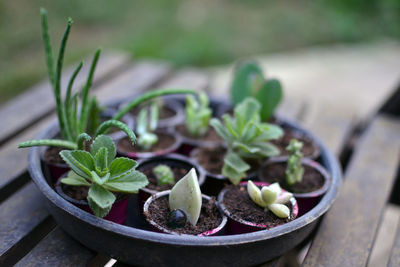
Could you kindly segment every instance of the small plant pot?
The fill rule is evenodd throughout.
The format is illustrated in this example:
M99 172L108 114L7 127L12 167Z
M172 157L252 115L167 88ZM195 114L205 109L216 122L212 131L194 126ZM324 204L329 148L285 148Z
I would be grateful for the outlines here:
M158 128L168 128L175 125L183 123L185 117L182 104L173 97L165 96L161 98L163 102L160 110L158 124ZM134 109L128 113L135 118L136 118L140 110L144 106L140 106ZM127 104L128 103L124 103L121 107Z
M259 180L270 183L277 182L287 191L292 192L298 203L299 207L299 216L301 216L309 211L318 204L323 195L327 192L331 183L330 175L327 172L320 164L310 159L304 158L303 157L302 164L305 169L303 181L295 187L287 185L286 180L285 172L287 165L287 157L280 157L276 158L272 158L265 163L260 169L258 174Z
M214 147L222 144L222 140L215 131L213 127L209 126L208 130L205 136L196 138L197 137L193 137L187 132L185 124L180 124L175 126L175 133L180 136L182 142L181 146L178 151L181 154L186 155L190 155L190 152L194 149L198 147Z
M123 224L125 221L127 217L128 195L125 195L124 197L116 201L112 206L112 207L110 211L103 219L114 222L119 224ZM61 179L59 179L56 184L56 192L63 198L77 207L91 214L93 214L92 210L91 210L87 201L85 200L77 200L69 196L64 192L62 182L61 184Z
M146 219L153 231L158 232L171 234L176 235L185 235L208 236L212 236L223 235L227 221L227 219L220 211L215 201L215 212L220 217L214 228L210 229L201 229L196 232L200 233L186 233L182 230L170 229L154 220L150 213L152 209L151 206L157 204L156 201L166 198L163 202L160 201L158 202L168 206L168 197L171 190L166 190L168 191L163 191L156 194L147 199L144 205L144 210L143 212ZM204 209L202 206L202 210L197 226L195 227L205 228L201 225L204 218ZM211 201L211 197L202 194L203 205ZM190 224L187 221L186 225Z
M305 158L309 158L315 160L319 158L321 151L318 145L313 141L312 137L296 129L287 126L283 123L277 118L274 118L276 124L280 126L284 131L284 135L280 138L276 140L270 141L278 147L281 152L280 156L287 156L288 154L286 148L289 144L292 139L296 139L304 144L302 150Z
M118 154L127 157L134 159L145 159L154 157L158 156L162 156L167 154L176 152L181 144L181 140L179 136L175 135L168 129L159 129L155 131L155 133L159 139L157 143L148 151L141 150L137 145L133 146L129 138L128 137L124 137L116 141L116 145Z
M206 180L202 188L203 192L208 195L217 196L222 189L223 189L225 185L230 184L230 181L223 175L221 173L222 166L224 161L223 158L226 152L226 148L222 146L216 147L205 147L197 148L192 151L190 155L199 166L205 170ZM258 168L262 165L255 161L252 165L252 169L248 170L248 174L243 180L257 180L257 174Z
M149 181L149 185L139 190L138 202L142 211L144 202L151 196L161 191L170 190L174 185L166 185L158 186L155 175L153 174L152 169L160 164L168 165L172 170L174 174L175 178L175 182L179 181L182 178L192 169L190 168L195 168L200 186L205 183L205 171L200 167L192 160L180 155L176 154L171 154L169 155L140 160L138 165L136 169L140 171L146 175Z
M43 167L43 171L45 176L48 180L50 184L54 187L59 178L64 174L70 170L69 166L63 161L59 155L58 156L59 151L63 150L62 148L50 147L41 147L41 154L40 152L41 163Z
M218 197L219 205L222 211L228 218L228 223L227 228L228 234L232 234L232 235L248 233L272 228L290 221L294 220L298 215L298 206L295 198L293 196L290 200L290 207L291 211L289 219L282 219L278 218L270 212L268 214L271 218L267 223L259 223L246 220L235 214L235 210L230 210L228 206L225 204L224 200L226 196L230 190L236 190L241 191L240 188L244 188L244 192L241 192L240 196L247 198L243 194L247 195L247 191L245 187L248 182L244 181L239 184L239 186L230 186L221 191ZM243 206L243 203L250 203L249 207L244 206L246 211L248 210L255 209L259 212L259 208L260 209L267 214L268 213L262 210L264 209L251 202L253 201L248 197L248 200L243 200L239 197L236 199L242 203L237 203ZM270 184L263 182L254 182L255 185L260 186L267 186ZM282 190L282 194L287 191ZM237 210L240 209L238 205Z

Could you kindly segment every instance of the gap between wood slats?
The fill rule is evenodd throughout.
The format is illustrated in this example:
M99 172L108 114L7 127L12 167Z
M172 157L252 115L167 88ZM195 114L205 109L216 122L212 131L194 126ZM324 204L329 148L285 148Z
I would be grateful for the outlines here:
M20 132L29 127L35 124L42 119L47 117L51 112L55 110L55 103L53 94L47 79L46 82L42 82L32 88L4 105L0 110L0 116L2 119L5 127L0 128L0 146ZM116 73L122 70L128 61L128 57L124 54L110 53L104 53L101 57L98 64L94 78L93 85L93 90ZM90 66L91 59L86 61L87 62L78 76L75 82L75 89L80 88L84 85ZM63 92L65 92L69 77L76 65L63 72L62 85Z

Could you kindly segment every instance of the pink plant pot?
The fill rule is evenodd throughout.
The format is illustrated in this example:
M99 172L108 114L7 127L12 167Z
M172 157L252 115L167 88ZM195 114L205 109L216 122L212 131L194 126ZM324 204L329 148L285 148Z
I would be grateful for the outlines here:
M110 211L103 219L114 222L118 224L123 224L125 221L127 217L127 212L128 200L129 198L127 194L124 198L117 201L113 204L111 209ZM89 206L87 201L85 200L81 200L79 201L72 198L65 194L62 188L61 183L61 179L59 179L56 184L56 190L59 195L63 198L77 207L91 214L93 214L93 213Z
M41 150L40 159L41 157L41 163L43 167L43 171L45 176L48 180L49 184L53 187L54 187L61 176L66 173L70 170L70 167L65 163L51 163L46 160L44 155L47 148L49 147L42 147Z
M228 234L234 235L248 233L268 229L266 224L259 224L248 221L241 219L234 218L231 213L226 207L223 202L224 197L227 190L226 188L219 194L218 199L219 205L223 213L227 216L228 220L227 229ZM293 196L290 200L292 207L290 217L291 221L298 217L299 208L295 198ZM260 186L267 186L270 184L263 182L254 182L255 185ZM240 183L240 186L246 186L248 182L246 181ZM287 191L283 190L282 191L281 195Z
M172 190L168 190L160 192L159 192L153 195L147 199L145 203L143 208L143 212L144 216L150 227L154 232L166 233L168 234L179 235L179 234L175 232L165 228L161 226L153 220L147 216L146 215L149 211L150 204L156 199L163 197L168 197L168 196L171 191ZM199 236L215 236L224 235L225 233L225 228L227 221L227 217L222 214L221 212L222 220L218 227L209 230L196 235ZM202 196L203 200L209 200L210 198L209 196L203 195ZM180 235L184 235L186 234L182 234Z

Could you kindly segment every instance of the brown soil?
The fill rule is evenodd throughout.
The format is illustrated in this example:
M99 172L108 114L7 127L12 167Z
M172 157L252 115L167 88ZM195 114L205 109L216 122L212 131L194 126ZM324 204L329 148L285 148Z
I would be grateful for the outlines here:
M141 149L138 145L133 146L129 137L125 137L118 142L117 147L119 150L126 153L131 152L158 152L166 149L170 147L174 144L175 140L175 139L172 135L164 133L156 133L158 137L158 142L152 146L149 150L145 150Z
M170 211L167 197L162 197L155 200L150 204L148 212L146 215L146 217L150 218L159 225L171 231L175 232L179 234L185 234L196 235L204 232L210 230L214 229L218 227L222 221L222 217L217 208L215 204L215 198L211 198L210 202L203 199L203 202L199 219L195 227L188 222L186 222L185 226L181 228L172 229L167 226L167 221L168 215Z
M167 119L175 116L176 114L176 112L168 107L163 105L160 110L159 115L159 119ZM131 114L136 117L140 111L140 109L143 107L141 106L138 108L133 109L135 110L130 111Z
M65 148L54 147L50 147L46 149L44 155L44 159L47 163L56 164L66 164L59 154L60 151L65 150Z
M157 191L162 191L171 189L174 186L168 184L162 185L158 185L157 183L157 179L153 171L154 165L152 166L149 165L147 169L142 170L140 171L146 175L149 182L149 183L146 187L146 188ZM171 169L174 175L175 181L175 183L185 176L189 170L181 167L170 166Z
M176 129L181 135L191 139L208 142L218 142L222 141L222 140L219 135L218 135L214 129L214 128L209 126L207 131L205 135L200 137L195 137L190 135L190 134L187 130L185 125L180 125L176 126Z
M199 148L197 154L197 160L200 165L209 172L213 174L217 174L217 175L222 173L222 168L224 164L224 156L226 152L226 149L222 147L212 147L208 148L206 147L202 147L204 148ZM248 174L257 170L260 166L259 162L255 161L249 161L245 160L250 166L251 167L249 171L247 171Z
M286 163L275 163L263 168L262 173L262 180L266 182L271 183L277 182L285 189L291 192L296 193L306 193L314 191L320 189L324 184L325 179L322 174L315 169L307 165L303 165L304 169L304 175L302 181L291 186L287 185L285 175Z
M292 139L297 139L297 140L302 142L303 146L302 151L305 157L309 157L312 156L315 150L315 147L311 139L307 138L306 137L297 135L295 131L294 131L290 128L284 127L283 130L284 130L284 134L281 138L277 140L273 140L272 143L276 145L279 149L281 152L281 156L286 156L289 154L286 150L286 148L289 144Z
M250 222L267 225L267 228L271 228L280 224L288 222L292 220L291 218L285 219L279 218L269 211L266 211L261 207L257 205L252 201L248 195L247 190L245 186L237 186L229 185L227 191L224 196L223 203L227 209L231 214L232 218L239 220L241 219ZM293 206L289 203L287 205L290 210Z

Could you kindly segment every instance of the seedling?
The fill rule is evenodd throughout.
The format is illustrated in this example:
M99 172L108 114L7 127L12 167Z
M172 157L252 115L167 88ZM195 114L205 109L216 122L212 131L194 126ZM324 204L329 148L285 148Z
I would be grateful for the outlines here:
M158 142L158 138L156 134L153 133L157 128L159 113L159 108L157 103L153 102L148 111L148 106L140 110L137 119L137 126L136 130L138 135L138 145L142 148L146 150L150 149L152 146Z
M286 183L290 186L294 184L302 181L304 173L304 168L302 167L302 163L303 153L301 152L302 146L303 148L303 143L294 139L292 139L286 149L289 153L287 168L285 173L286 175Z
M205 135L207 131L209 126L209 122L213 111L209 107L209 100L207 95L203 92L198 95L198 101L191 95L187 96L186 101L186 106L185 110L186 118L186 128L190 135L194 137L201 137Z
M262 121L266 121L273 115L276 108L282 99L282 88L278 79L266 79L263 74L262 70L258 64L254 62L243 62L237 66L234 76L230 91L232 103L235 105L239 104L244 99L251 96L257 99L261 103L260 114Z
M274 183L268 186L263 186L260 191L259 186L256 186L250 179L247 184L247 188L248 194L254 203L263 208L267 211L269 210L279 218L289 218L290 214L289 208L284 204L290 201L292 194L288 192L282 193L282 189L278 183Z
M269 142L282 136L283 132L281 128L275 125L261 122L259 113L260 109L260 105L256 99L248 97L234 108L234 118L227 114L223 115L224 125L217 119L212 119L210 123L214 128L219 136L223 138L228 147L228 151L224 159L224 165L222 170L222 174L230 179L233 184L238 184L242 178L246 176L246 172L251 167L246 163L245 159L253 159L257 160L273 156L279 155L279 149Z
M193 167L183 178L179 180L171 190L169 197L169 206L171 211L179 210L183 212L186 216L187 220L194 226L196 225L200 214L202 202L202 198L197 176L196 172Z
M172 185L175 183L174 175L170 167L166 165L160 164L153 169L153 173L154 173L157 179L157 182L159 185L163 185L167 184Z
M94 214L99 217L103 217L107 215L116 199L116 197L112 192L129 194L133 193L137 193L140 188L145 187L148 183L147 177L140 172L135 170L137 162L131 159L122 157L116 159L116 149L111 137L104 135L99 135L94 140L90 148L90 152L82 150L64 150L60 152L61 156L71 169L66 178L61 179L61 183L72 186L84 186L89 187L87 199L89 205Z
M157 90L144 94L130 102L111 119L103 123L99 126L101 110L95 97L89 98L89 93L92 84L94 73L100 54L100 49L97 50L94 56L86 82L84 86L80 92L72 93L73 85L75 80L83 65L83 61L78 64L70 78L67 88L65 99L62 102L61 91L61 78L64 55L68 38L72 24L72 19L68 18L67 26L61 41L56 67L54 68L53 54L48 29L48 23L46 9L41 9L42 28L46 59L49 77L56 103L56 108L60 131L62 139L57 140L55 139L35 140L24 142L19 144L19 148L37 146L54 146L69 149L82 149L82 144L91 137L86 134L81 134L90 130L89 134L95 137L101 134L107 133L110 128L116 127L127 133L133 143L136 139L134 135L129 135L127 126L119 121L127 112L143 102L165 95L172 94L194 94L193 91L181 89L173 89ZM80 105L80 111L77 109Z

